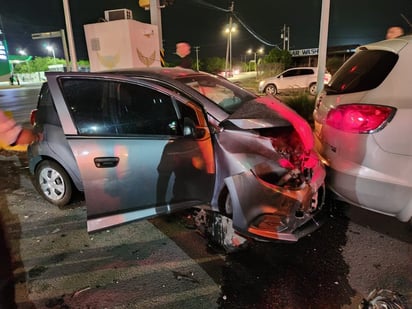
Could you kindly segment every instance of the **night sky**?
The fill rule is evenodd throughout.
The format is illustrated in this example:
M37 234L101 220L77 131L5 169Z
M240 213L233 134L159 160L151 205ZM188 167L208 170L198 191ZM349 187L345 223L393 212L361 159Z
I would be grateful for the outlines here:
M239 28L232 41L234 59L241 59L249 48L256 49L263 47L268 51L277 45L282 48L281 30L286 23L290 30L290 49L318 48L321 8L322 0L234 0L234 12L248 28L259 37L256 38L234 19ZM174 0L173 4L162 9L163 45L167 59L174 52L176 41L187 41L193 46L199 46L199 58L215 56L225 57L226 49L226 37L222 32L228 21L228 13L224 11L229 9L231 1L223 0ZM331 0L328 42L328 46L362 44L383 39L388 25L399 25L409 32L410 27L401 14L412 21L412 0L377 0L373 1ZM4 32L9 48L10 54L17 54L19 48L34 56L51 56L43 46L49 44L55 46L56 57L64 58L61 39L39 40L32 40L31 33L57 31L65 28L63 1L55 0L40 0L36 1L20 0L16 1L0 0L0 28ZM69 0L76 52L78 60L87 59L87 53L83 25L97 22L104 17L104 10L127 8L133 11L133 19L150 24L150 13L139 7L138 0ZM212 5L207 6L204 1Z

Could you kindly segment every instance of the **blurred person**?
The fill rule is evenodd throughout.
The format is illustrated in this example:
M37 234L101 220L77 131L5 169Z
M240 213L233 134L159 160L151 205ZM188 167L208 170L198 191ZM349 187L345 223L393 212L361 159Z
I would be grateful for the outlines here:
M29 144L36 139L36 137L32 130L24 128L16 123L14 119L5 114L5 112L0 109L0 142L10 146Z
M402 27L398 26L392 26L387 29L386 36L385 38L387 39L391 39L399 37L403 35L404 35L404 31Z
M180 58L178 66L184 68L192 69L192 60L190 56L191 52L191 46L186 42L180 42L176 44L176 53Z
M4 226L2 220L0 213L0 309L12 309L17 308L15 301L15 292L13 272L13 264ZM16 123L14 119L5 114L1 109L0 111L0 142L7 145L11 146L31 143L32 141L36 140L36 137L32 130L26 129Z

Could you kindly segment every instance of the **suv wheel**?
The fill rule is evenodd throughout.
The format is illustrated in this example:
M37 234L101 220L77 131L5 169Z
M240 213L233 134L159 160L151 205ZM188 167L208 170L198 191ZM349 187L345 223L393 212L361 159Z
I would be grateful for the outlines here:
M53 204L57 206L63 206L67 205L70 201L72 196L72 186L70 178L62 167L53 161L45 160L39 164L35 172L35 184L40 194L48 201Z
M309 87L309 91L310 95L315 96L317 91L317 85L316 83L312 83Z
M277 89L275 85L274 84L270 84L265 87L264 92L269 95L276 95L277 93Z

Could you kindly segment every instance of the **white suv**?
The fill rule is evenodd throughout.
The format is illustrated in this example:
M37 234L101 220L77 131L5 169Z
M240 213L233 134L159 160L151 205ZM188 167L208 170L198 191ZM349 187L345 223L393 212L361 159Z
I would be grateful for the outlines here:
M316 87L317 82L318 68L316 67L297 67L286 70L279 74L273 77L267 78L259 82L259 92L274 95L278 94L282 92L294 90L308 90L311 95L316 95L317 85ZM331 75L327 72L325 72L324 83L327 84L331 78Z
M411 124L412 110L411 74L412 70L412 34L394 39L381 41L358 47L355 54L342 65L330 82L318 96L315 105L314 116L316 147L327 166L327 185L339 197L352 204L380 213L395 217L403 222L412 221L412 128Z

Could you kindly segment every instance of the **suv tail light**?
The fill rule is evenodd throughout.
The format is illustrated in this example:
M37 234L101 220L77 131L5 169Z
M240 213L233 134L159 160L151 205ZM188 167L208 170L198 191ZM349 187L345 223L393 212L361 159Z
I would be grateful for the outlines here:
M30 122L32 126L34 126L36 122L36 117L37 109L33 109L30 114Z
M345 105L341 105L329 111L326 120L326 124L336 129L352 133L372 133L381 129L392 119L396 111L394 108L386 106L361 104L349 104Z

